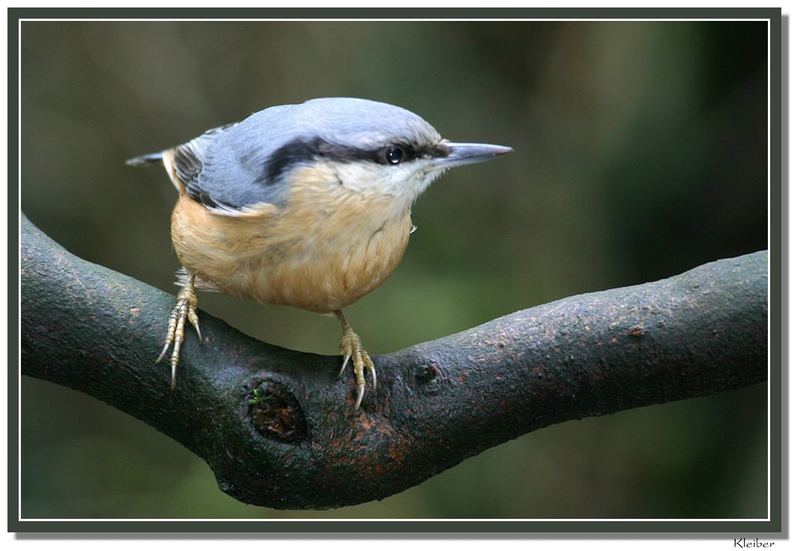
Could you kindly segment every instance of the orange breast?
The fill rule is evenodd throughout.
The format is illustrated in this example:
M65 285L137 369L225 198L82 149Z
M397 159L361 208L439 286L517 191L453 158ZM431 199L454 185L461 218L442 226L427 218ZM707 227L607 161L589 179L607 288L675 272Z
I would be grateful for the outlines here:
M368 196L350 191L321 174L310 173L302 175L303 185L292 188L286 206L262 205L246 216L236 217L214 214L186 196L181 196L172 214L172 240L181 264L198 276L199 286L210 286L228 294L274 304L284 304L319 312L329 312L344 308L380 285L397 266L407 245L411 226L410 212L407 205L398 205L396 198L382 195Z

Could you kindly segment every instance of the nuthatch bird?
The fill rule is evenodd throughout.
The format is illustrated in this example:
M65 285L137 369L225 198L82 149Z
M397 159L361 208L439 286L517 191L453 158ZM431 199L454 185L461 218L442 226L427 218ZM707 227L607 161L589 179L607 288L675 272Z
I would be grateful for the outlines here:
M257 112L240 122L213 129L180 146L127 160L129 166L161 161L180 195L171 217L171 239L181 265L177 303L170 316L160 362L172 344L171 377L173 390L186 320L192 324L200 338L196 290L216 291L265 303L289 305L321 313L334 313L344 329L339 349L344 358L340 376L351 359L356 381L356 410L360 407L365 391L365 368L376 387L375 366L341 310L379 286L397 267L413 230L410 211L414 200L448 168L485 161L512 151L508 146L449 142L421 117L399 107L363 99L322 98L295 105L276 106Z

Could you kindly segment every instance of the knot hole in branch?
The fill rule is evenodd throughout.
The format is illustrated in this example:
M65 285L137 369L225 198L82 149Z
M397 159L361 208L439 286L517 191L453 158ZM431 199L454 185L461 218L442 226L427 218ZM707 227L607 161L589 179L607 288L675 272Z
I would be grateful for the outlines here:
M254 429L264 437L283 442L297 442L306 437L306 424L304 414L293 394L284 384L271 380L261 380L250 383L246 397L248 409L246 413Z
M424 394L429 395L434 395L439 393L442 389L445 383L445 377L442 369L439 363L435 360L419 360L413 364L412 372L417 385L421 387Z

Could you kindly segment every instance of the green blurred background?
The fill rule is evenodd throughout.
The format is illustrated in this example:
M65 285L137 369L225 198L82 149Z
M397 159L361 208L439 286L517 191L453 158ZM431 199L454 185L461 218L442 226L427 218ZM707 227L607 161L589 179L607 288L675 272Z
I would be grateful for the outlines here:
M420 114L449 139L512 145L516 153L493 162L453 171L428 190L413 210L418 229L397 272L382 286L347 311L370 351L376 355L456 332L510 312L566 296L660 279L715 259L747 253L767 247L766 114L766 22L25 22L22 26L22 206L29 219L70 251L173 293L176 264L167 228L175 193L163 171L127 168L124 159L186 141L208 128L238 120L264 107L324 96L358 96L394 103ZM378 502L331 511L279 511L241 504L219 491L207 466L184 448L140 422L78 392L26 377L22 385L22 518L404 518L671 518L764 517L766 513L766 386L555 425L484 452L410 490ZM271 307L206 293L199 305L250 335L285 347L335 354L340 330L335 320L285 307Z

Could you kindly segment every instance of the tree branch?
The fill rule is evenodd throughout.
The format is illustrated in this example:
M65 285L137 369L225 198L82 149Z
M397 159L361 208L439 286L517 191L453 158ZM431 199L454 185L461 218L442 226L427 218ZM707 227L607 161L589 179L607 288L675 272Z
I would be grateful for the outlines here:
M377 392L367 394L362 411L353 412L352 380L336 378L341 359L281 349L245 336L219 320L201 312L204 342L190 336L184 344L177 391L170 393L168 368L152 364L160 349L174 297L131 278L76 258L22 217L22 373L78 389L136 417L185 445L210 465L222 490L244 502L279 508L323 508L349 505L386 497L414 485L478 452L533 430L567 420L739 388L767 379L767 257L765 252L714 262L660 282L577 296L511 314L467 331L375 358L379 377Z

